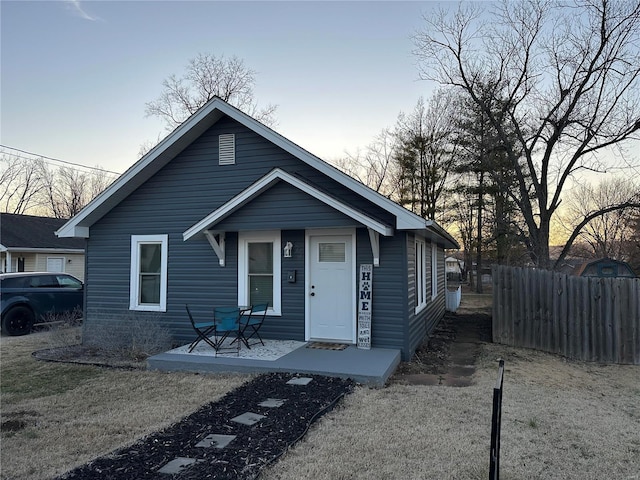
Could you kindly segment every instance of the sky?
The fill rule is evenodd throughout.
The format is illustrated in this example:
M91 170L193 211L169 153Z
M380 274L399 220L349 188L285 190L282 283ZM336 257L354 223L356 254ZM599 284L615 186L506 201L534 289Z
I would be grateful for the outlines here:
M384 128L394 124L400 111L411 111L420 96L429 97L435 85L419 79L410 36L424 25L423 17L439 5L433 2L349 2L327 1L323 2L111 1L4 1L0 2L1 34L0 141L2 145L65 161L122 172L138 160L141 145L158 140L167 134L163 120L145 115L145 104L156 99L161 93L163 80L172 74L181 76L189 60L200 53L238 57L257 73L254 92L258 105L277 104L275 130L319 157L331 161L365 147Z

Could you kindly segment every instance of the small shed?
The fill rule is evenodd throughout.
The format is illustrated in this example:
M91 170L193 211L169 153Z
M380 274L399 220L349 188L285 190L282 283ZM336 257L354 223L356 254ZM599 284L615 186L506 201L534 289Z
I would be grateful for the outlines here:
M628 263L610 258L602 258L600 259L585 263L579 267L576 273L578 276L589 277L612 278L634 278L638 276L636 274L632 269Z

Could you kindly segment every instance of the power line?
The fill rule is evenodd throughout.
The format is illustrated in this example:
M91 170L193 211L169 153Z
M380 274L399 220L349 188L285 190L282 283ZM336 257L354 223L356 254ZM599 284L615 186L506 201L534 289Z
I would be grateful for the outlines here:
M85 169L97 171L104 173L112 174L117 175L121 175L121 173L100 168L96 167L91 167L80 164L62 160L42 155L12 147L0 144L0 147L25 154L44 159L51 161L58 162L64 164L82 168ZM17 158L28 160L35 160L34 158L26 157L11 153L13 155Z

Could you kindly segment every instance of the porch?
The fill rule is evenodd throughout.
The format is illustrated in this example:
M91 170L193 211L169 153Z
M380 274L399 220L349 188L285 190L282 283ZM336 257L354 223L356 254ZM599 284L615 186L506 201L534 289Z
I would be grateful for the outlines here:
M331 376L343 378L350 378L359 383L377 387L382 387L395 370L400 362L401 354L400 350L393 349L373 348L369 350L359 349L354 345L348 345L338 350L324 348L313 342L282 341L265 339L265 346L257 345L250 349L242 348L239 355L234 352L219 353L216 357L213 349L205 345L199 345L192 353L188 353L186 346L149 357L147 361L149 370L194 372L203 373L221 373L226 372L253 373L282 372Z

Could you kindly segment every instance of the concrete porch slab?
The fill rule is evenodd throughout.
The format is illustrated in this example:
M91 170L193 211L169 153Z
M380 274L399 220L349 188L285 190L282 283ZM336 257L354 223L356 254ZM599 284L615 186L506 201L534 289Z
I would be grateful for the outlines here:
M255 359L233 357L162 353L148 358L147 362L149 370L194 372L201 373L220 373L224 372L255 373L282 372L331 376L343 378L350 378L359 383L382 388L400 363L401 355L400 350L392 349L373 348L369 350L360 349L352 345L340 351L314 349L300 347L275 360L267 361Z

